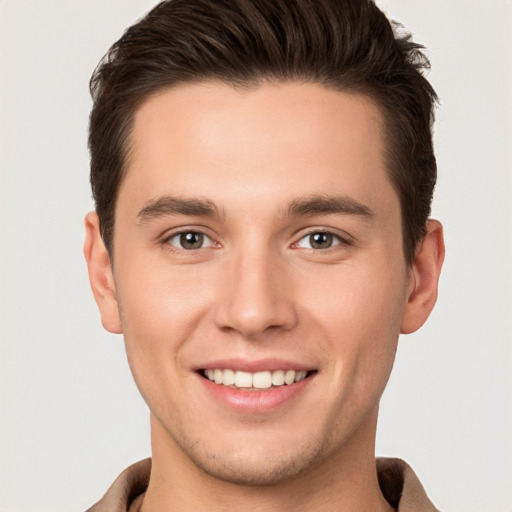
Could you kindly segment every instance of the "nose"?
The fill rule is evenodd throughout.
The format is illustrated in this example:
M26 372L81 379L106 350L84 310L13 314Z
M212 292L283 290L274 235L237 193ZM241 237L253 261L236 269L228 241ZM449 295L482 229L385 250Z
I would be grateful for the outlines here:
M219 329L240 333L245 339L254 339L263 338L273 333L292 329L297 323L297 314L293 299L293 289L284 262L279 261L279 257L268 254L249 252L235 256L225 263L225 269L219 274L220 280L218 286L222 287L221 299L217 305L215 319Z

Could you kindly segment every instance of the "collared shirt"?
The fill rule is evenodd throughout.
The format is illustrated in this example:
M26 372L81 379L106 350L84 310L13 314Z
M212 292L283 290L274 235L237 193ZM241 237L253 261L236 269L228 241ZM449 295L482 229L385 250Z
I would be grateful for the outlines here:
M402 460L394 458L378 458L376 462L379 483L382 493L390 504L399 512L438 512L427 496L423 487L411 467ZM129 467L121 473L101 500L86 512L139 512L145 491L148 485L151 468L151 459L148 458Z

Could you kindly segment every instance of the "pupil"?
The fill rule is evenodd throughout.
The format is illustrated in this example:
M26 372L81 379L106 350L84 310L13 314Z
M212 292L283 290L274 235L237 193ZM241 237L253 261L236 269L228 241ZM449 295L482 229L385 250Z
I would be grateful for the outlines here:
M326 249L332 247L333 238L332 234L328 233L317 233L310 235L310 243L312 248L317 249Z
M202 247L204 238L202 234L193 232L190 232L181 234L180 238L180 242L183 248L188 249L197 249Z

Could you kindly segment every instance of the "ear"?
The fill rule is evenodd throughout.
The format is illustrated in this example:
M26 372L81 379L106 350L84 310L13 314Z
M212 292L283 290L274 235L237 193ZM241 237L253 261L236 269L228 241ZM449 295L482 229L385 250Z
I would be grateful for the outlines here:
M401 329L401 334L408 334L414 332L424 324L431 312L436 302L438 293L438 283L442 265L444 260L445 251L442 226L438 221L429 220L427 224L427 233L418 247L415 258L410 270L410 280L407 292L407 302L402 316Z
M116 293L110 258L101 236L100 232L98 215L94 212L89 212L85 219L85 229L86 233L84 247L84 253L87 263L90 283L97 304L100 312L103 327L108 331L115 334L121 334L122 330Z

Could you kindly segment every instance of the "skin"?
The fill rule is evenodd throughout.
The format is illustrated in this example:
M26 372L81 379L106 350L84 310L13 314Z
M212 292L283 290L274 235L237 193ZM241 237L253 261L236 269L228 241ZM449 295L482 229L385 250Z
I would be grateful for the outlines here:
M431 220L411 267L404 261L399 201L384 167L380 109L363 96L328 90L316 84L281 83L240 90L213 82L175 87L148 99L136 114L127 173L117 198L113 265L100 237L96 213L87 215L85 252L93 290L106 330L124 335L129 362L139 388L151 411L153 470L141 510L224 510L243 506L248 510L341 510L382 511L391 509L381 494L376 479L374 447L378 405L393 364L399 332L409 333L423 325L434 305L444 252L441 225ZM197 369L217 360L257 361L270 359L287 360L314 370L300 392L280 406L264 412L243 412L211 397ZM180 243L179 231L204 233L202 248L189 250ZM321 232L333 233L332 247L312 248L310 234ZM178 213L169 197L195 202L191 211ZM215 208L216 214L197 210L197 201ZM309 208L289 208L307 202Z

